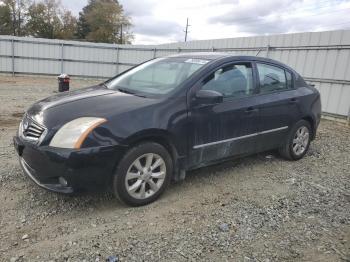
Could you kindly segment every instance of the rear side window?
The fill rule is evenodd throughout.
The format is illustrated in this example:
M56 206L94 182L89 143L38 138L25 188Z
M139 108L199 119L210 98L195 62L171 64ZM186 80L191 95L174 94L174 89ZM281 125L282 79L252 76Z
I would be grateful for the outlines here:
M258 62L257 67L259 75L260 89L260 93L268 93L278 91L282 91L288 89L290 89L292 84L292 77L290 73L286 71L281 68L275 66L264 64L259 64Z
M251 95L254 91L252 67L250 63L243 63L241 64L238 63L234 64L226 65L218 69L214 72L207 76L204 80L202 88L204 90L213 90L223 94L224 98L242 97Z

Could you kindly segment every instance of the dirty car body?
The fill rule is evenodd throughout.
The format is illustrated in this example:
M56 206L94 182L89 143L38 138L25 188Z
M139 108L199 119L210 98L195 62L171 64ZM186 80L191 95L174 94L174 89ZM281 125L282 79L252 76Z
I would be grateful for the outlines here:
M53 191L64 193L71 193L80 189L110 188L114 177L118 175L118 166L129 150L142 143L151 141L162 146L171 157L172 165L170 177L175 180L184 179L186 171L219 162L229 158L242 156L282 147L296 123L301 120L308 121L310 140L314 139L320 119L320 95L316 89L307 85L301 76L291 68L274 60L264 58L214 53L194 53L154 59L120 74L100 85L56 95L37 102L27 110L14 140L22 168L31 179L40 186ZM148 186L144 190L153 191ZM175 71L176 79L172 78Z

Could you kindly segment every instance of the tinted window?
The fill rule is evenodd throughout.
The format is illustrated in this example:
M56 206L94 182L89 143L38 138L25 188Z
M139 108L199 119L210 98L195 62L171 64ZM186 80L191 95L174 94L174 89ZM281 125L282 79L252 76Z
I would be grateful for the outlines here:
M233 64L225 66L217 70L204 79L202 89L207 90L213 90L223 94L224 97L239 97L246 96L253 93L253 79L252 68L250 62L245 64Z
M287 84L285 70L281 69L281 68L265 64L259 64L258 62L257 66L259 75L260 85L260 92L263 93L268 93L287 89Z

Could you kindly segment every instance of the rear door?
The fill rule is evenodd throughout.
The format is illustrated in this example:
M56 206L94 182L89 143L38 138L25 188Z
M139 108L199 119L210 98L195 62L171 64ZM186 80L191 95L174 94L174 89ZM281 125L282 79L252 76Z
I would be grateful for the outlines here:
M259 88L259 108L260 112L259 125L259 132L257 150L260 151L272 149L280 146L286 139L289 131L300 115L298 94L293 85L293 75L289 70L271 63L256 62L256 66Z
M257 107L258 101L255 96L257 91L252 63L248 62L235 62L220 66L213 70L201 79L193 89L190 96L190 122L191 124L189 142L190 149L189 166L192 167L206 164L206 163L232 156L251 153L255 151L259 112ZM206 90L212 90L223 94L223 102L218 104L204 105L196 104L195 97L195 92L201 89Z

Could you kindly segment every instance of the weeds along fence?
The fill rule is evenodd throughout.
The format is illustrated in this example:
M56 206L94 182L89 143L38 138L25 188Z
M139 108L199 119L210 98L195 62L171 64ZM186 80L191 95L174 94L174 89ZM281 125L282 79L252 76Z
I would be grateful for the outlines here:
M100 78L108 78L144 61L173 54L187 52L227 52L239 55L247 55L268 57L282 62L294 68L309 82L314 85L321 92L323 111L331 116L350 119L350 30L339 30L337 31L287 34L210 40L203 40L157 45L120 45L58 40L41 39L6 36L0 36L0 72L15 75L19 74L42 75L57 75L61 73L66 73L72 76Z

